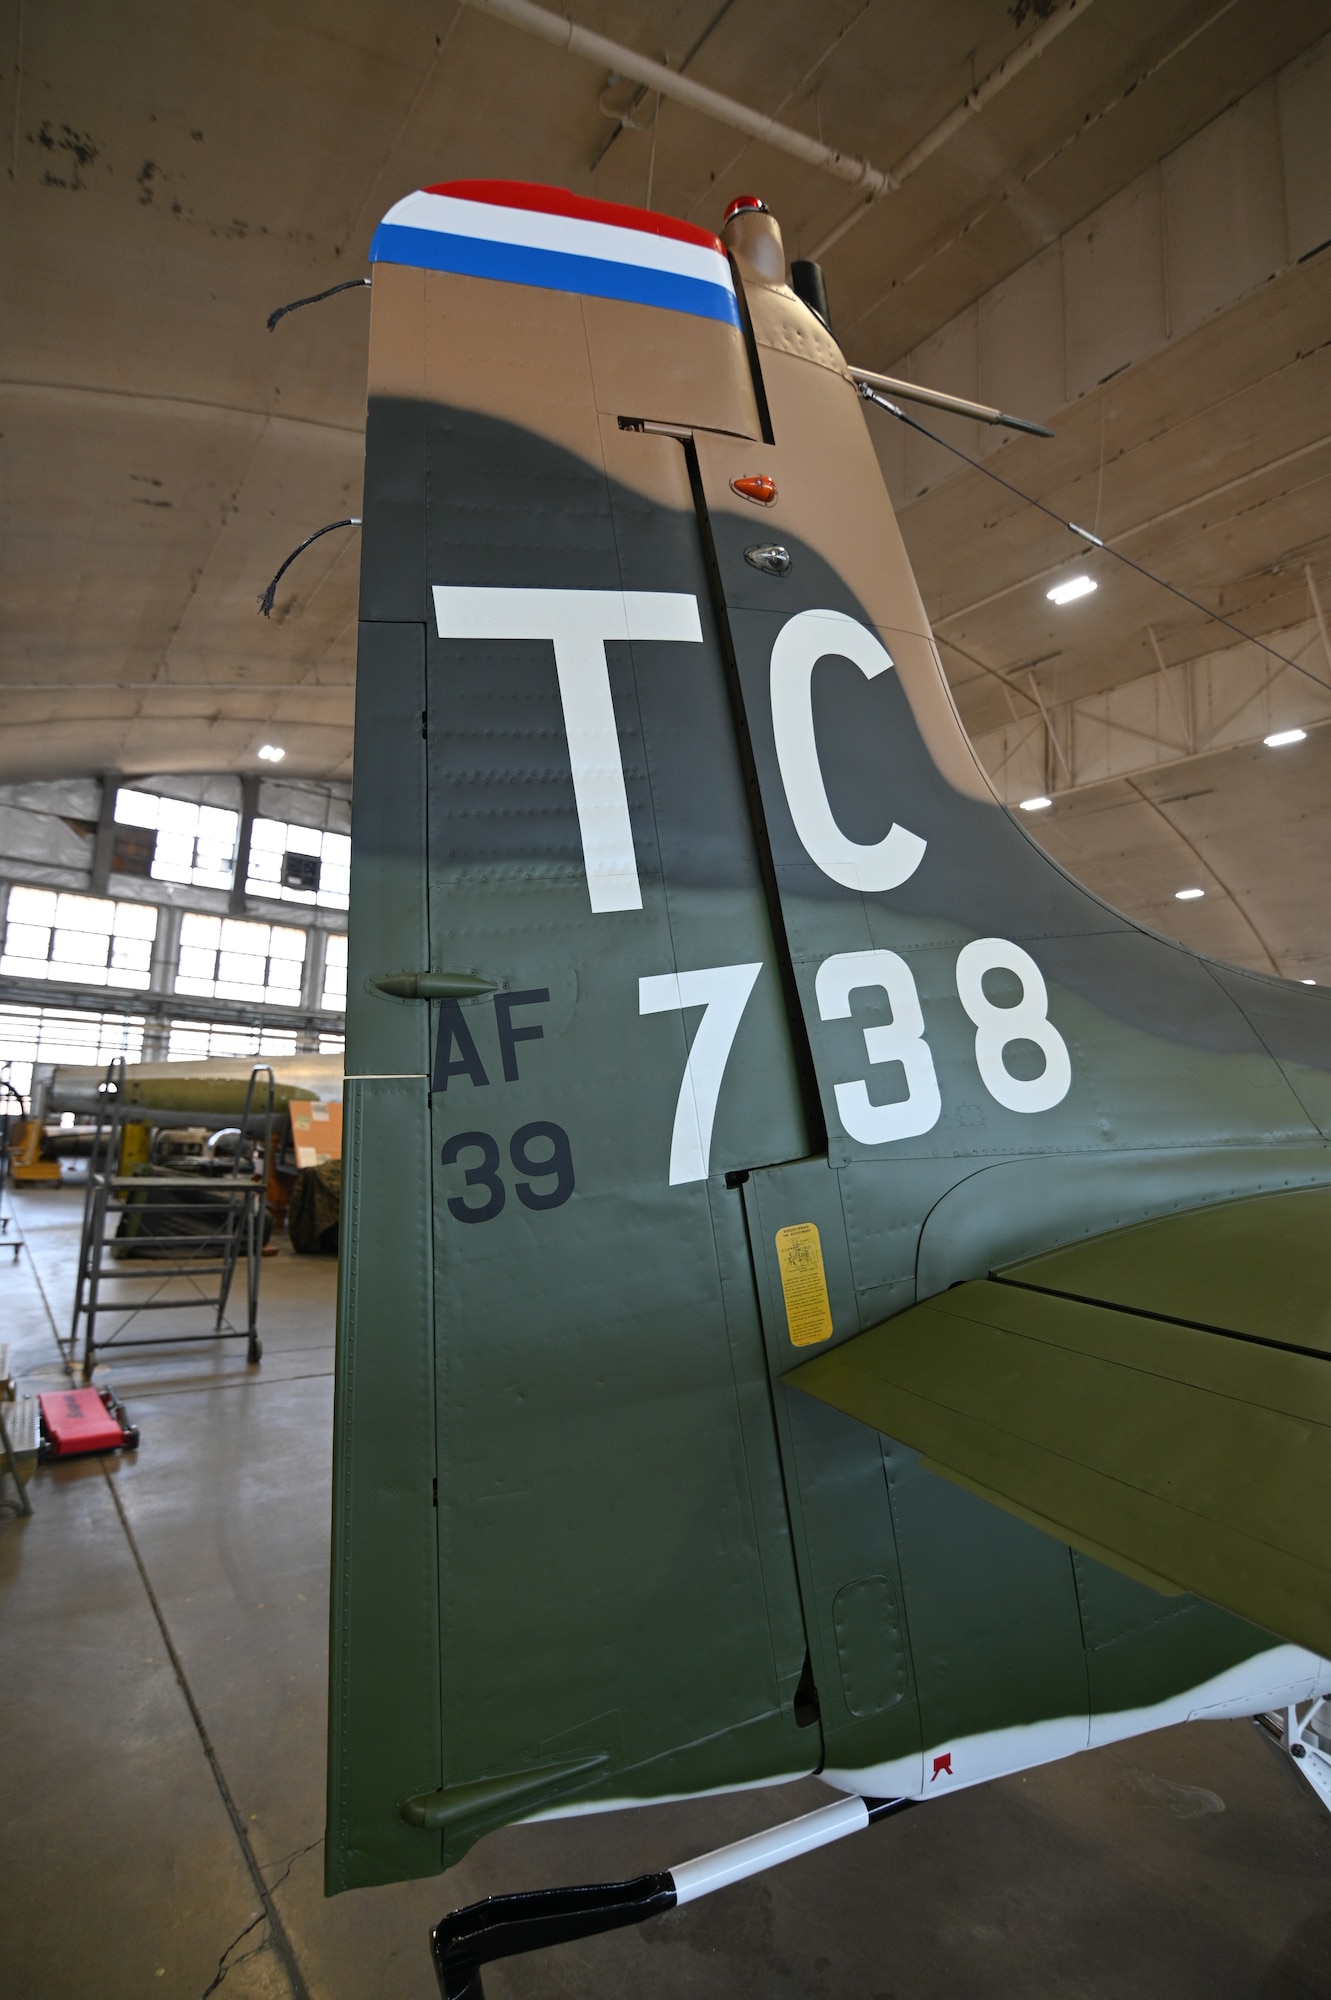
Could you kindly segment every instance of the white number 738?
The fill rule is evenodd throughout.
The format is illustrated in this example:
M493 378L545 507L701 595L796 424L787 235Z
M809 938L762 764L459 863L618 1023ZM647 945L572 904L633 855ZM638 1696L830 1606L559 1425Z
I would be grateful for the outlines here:
M955 965L958 997L976 1029L975 1060L982 1081L993 1099L1011 1111L1028 1114L1050 1110L1068 1094L1072 1073L1067 1045L1047 1015L1047 989L1033 958L1013 941L984 937L964 946ZM850 1018L852 992L877 988L890 1002L891 1022L863 1030L869 1064L900 1064L907 1089L905 1099L874 1104L862 1079L833 1085L834 1097L843 1126L849 1137L874 1146L928 1133L940 1119L941 1098L914 977L906 960L889 950L834 954L819 966L814 987L820 1016L825 1022ZM761 962L642 977L639 982L639 1015L703 1006L704 1012L690 1048L674 1117L669 1170L670 1185L707 1179L716 1106L725 1067ZM1003 1057L1008 1044L1020 1041L1035 1044L1044 1058L1042 1074L1030 1080L1013 1075ZM1000 968L1018 977L1022 995L1015 1005L996 1005L983 990L984 974Z

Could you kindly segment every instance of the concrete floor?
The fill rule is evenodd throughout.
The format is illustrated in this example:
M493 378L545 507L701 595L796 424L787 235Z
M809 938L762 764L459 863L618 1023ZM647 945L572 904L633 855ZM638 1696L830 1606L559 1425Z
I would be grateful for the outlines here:
M139 1455L38 1470L30 1521L0 1513L0 1989L8 2000L205 2000L433 2000L427 1929L447 1908L499 1890L617 1877L661 1867L827 1800L814 1782L748 1796L521 1828L488 1838L447 1880L323 1899L321 1872L334 1266L283 1251L263 1267L263 1364L246 1369L243 1343L124 1357L109 1372L143 1431ZM1174 2000L1302 2000L1331 1995L1331 1820L1290 1766L1245 1722L1177 1728L951 1798L644 1927L486 1970L490 2000L598 2000L651 1993L658 2000L950 2000L1045 1995ZM0 1253L0 1326L27 1389L64 1380L51 1320L66 1327L82 1197L67 1189L19 1197L27 1248L16 1262Z

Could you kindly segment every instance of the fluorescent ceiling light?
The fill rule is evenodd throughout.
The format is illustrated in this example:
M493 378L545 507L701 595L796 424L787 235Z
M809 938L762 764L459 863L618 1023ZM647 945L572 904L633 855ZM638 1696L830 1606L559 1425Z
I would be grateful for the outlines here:
M284 748L268 744L261 745L256 753L259 759L273 763L281 762L286 754Z
M1200 887L1191 887L1175 892L1175 900L1191 900L1203 897L1206 892Z
M1284 747L1305 740L1307 732L1301 728L1292 728L1268 735L1264 739L1265 746L1273 748Z
M1097 583L1091 578L1085 575L1080 575L1068 579L1050 588L1047 593L1047 599L1057 605L1062 605L1072 602L1093 592L1098 588Z
M1052 803L1050 798L1043 796L1037 796L1020 801L1020 810L1027 812L1036 812L1049 808Z

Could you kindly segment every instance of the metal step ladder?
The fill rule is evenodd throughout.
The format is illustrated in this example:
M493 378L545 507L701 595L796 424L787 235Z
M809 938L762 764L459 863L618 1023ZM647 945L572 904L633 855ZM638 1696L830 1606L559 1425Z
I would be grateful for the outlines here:
M232 1112L164 1110L133 1101L127 1096L124 1058L115 1058L100 1089L88 1173L71 1332L71 1352L76 1352L83 1322L83 1379L90 1382L99 1357L113 1350L244 1338L250 1364L261 1359L257 1312L264 1229L265 1180L274 1124L275 1081L269 1065L254 1066L239 1123L235 1172L216 1175L147 1167L129 1174L121 1172L123 1131L126 1125L235 1127ZM214 1323L208 1332L169 1331L153 1334L133 1331L141 1313L212 1311ZM236 1326L226 1315L236 1269L244 1263L245 1322ZM98 1320L115 1319L111 1333L99 1333ZM216 1278L215 1292L200 1281ZM245 1169L260 1149L259 1163Z
M25 1243L22 1229L12 1203L12 1197L7 1198L9 1186L13 1127L26 1122L26 1109L23 1098L10 1077L11 1063L0 1064L0 1250L9 1249L16 1264Z
M26 1480L36 1462L40 1440L38 1403L35 1397L18 1398L10 1366L8 1344L0 1344L0 1505L13 1505L22 1516L32 1515L32 1506L26 1492ZM12 1502L5 1501L5 1476L11 1480L16 1496Z

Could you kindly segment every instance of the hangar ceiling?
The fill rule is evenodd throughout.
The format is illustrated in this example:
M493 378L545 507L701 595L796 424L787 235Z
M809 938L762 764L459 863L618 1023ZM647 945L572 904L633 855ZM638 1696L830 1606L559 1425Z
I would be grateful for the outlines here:
M87 773L250 770L261 742L280 741L294 776L349 775L358 549L354 531L326 536L285 579L271 623L258 618L256 597L287 551L322 522L359 511L366 305L354 291L264 330L272 306L361 273L374 222L402 192L440 179L487 175L548 181L716 224L730 196L755 188L780 218L791 255L822 244L836 329L851 360L1012 408L1051 424L1054 440L1012 439L921 410L931 429L1296 661L1296 673L1081 542L936 446L869 414L960 709L1003 796L1054 798L1032 827L1058 857L1135 916L1221 955L1291 977L1331 980L1331 507L1331 4L1320 0L846 0L574 0L575 20L882 169L897 167L988 78L984 99L892 192L872 203L833 176L451 0L266 0L266 4L7 0L0 42L8 280L0 391L5 456L0 781ZM1044 592L1081 569L1098 591L1058 610ZM1025 68L1009 61L1060 12L1070 17ZM1271 752L1262 735L1296 724L1307 739Z

